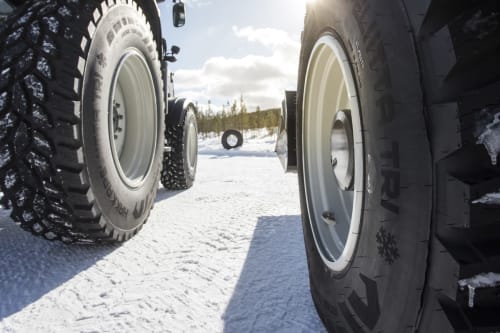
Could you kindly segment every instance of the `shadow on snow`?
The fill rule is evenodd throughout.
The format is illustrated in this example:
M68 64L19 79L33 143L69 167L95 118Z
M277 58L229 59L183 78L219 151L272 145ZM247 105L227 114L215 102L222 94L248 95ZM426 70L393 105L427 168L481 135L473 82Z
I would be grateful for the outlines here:
M16 313L81 272L87 269L119 247L117 244L98 245L80 245L76 244L68 245L58 241L52 242L34 236L23 230L9 218L10 211L0 209L0 320L10 316ZM158 189L156 200L158 202L180 194L184 191L167 191L162 187Z
M245 262L233 295L223 317L225 324L224 332L326 332L315 310L309 290L309 284L300 216L266 216L259 218Z
M197 153L200 155L209 155L213 159L217 159L237 157L277 157L276 152L262 151L247 151L235 149L231 150L202 150Z
M116 245L73 245L69 246L60 242L50 242L34 236L15 225L8 216L9 212L2 209L0 213L0 320L16 313L78 274L92 266L98 261L119 247Z

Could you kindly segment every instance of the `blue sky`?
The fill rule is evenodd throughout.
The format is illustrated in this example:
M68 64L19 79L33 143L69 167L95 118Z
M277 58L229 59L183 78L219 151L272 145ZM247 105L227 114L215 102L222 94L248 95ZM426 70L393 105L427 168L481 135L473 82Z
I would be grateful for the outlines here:
M249 110L253 111L258 104L262 108L279 107L285 89L295 89L296 76L300 46L300 34L302 29L304 12L304 0L250 0L186 0L187 25L177 29L172 26L171 11L172 5L170 1L166 1L160 5L163 24L163 32L169 45L175 44L182 48L177 63L171 64L170 70L174 72L176 95L193 99L204 107L210 98L214 109L219 109L228 101L232 102L242 94Z

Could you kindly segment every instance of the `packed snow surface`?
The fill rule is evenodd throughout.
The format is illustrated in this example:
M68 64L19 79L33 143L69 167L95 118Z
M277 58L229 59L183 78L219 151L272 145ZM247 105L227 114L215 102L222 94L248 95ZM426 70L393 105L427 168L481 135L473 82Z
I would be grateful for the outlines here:
M279 161L274 154L274 139L262 133L245 134L243 147L229 151L222 149L219 136L200 140L200 152L196 182L190 190L170 192L160 187L151 216L141 232L131 240L121 245L66 245L37 238L22 230L9 219L7 211L0 211L0 332L282 332L325 332L310 297L305 254L302 235L296 174L283 174Z

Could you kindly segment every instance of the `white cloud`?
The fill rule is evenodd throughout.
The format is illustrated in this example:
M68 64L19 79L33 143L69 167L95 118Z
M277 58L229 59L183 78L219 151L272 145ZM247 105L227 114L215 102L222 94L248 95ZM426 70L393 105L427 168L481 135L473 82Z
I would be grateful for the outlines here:
M258 105L262 108L279 107L283 96L284 89L294 89L296 85L296 78L300 46L299 42L292 40L285 31L267 28L257 29L250 26L242 28L234 26L232 31L236 37L245 39L249 42L263 45L270 51L270 55L262 55L250 54L242 58L216 57L208 59L200 69L194 69L176 70L175 75L175 86L177 94L196 100L201 104L205 104L210 99L216 106L238 98L242 93L249 109L253 110Z
M192 7L201 7L213 4L211 0L184 0L184 4L185 2L187 6Z
M236 37L249 39L247 41L253 42L257 42L262 44L266 46L277 46L282 45L293 42L290 39L287 32L280 30L269 28L262 28L256 29L251 26L240 28L236 26L233 26L232 29Z

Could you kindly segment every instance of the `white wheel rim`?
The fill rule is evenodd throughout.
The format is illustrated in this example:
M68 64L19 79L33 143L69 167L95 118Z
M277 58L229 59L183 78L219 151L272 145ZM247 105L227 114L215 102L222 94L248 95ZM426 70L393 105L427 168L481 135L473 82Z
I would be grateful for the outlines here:
M131 188L138 188L143 184L152 167L155 153L158 134L158 107L156 99L155 88L151 73L144 57L136 49L128 49L121 58L113 76L108 119L109 123L108 130L114 165L123 182Z
M316 43L312 51L307 68L304 91L302 133L304 180L307 208L315 242L324 263L334 271L343 271L352 260L359 235L363 197L364 180L363 176L364 164L362 126L357 93L348 57L339 41L331 35L324 35ZM349 113L352 144L351 149L342 149L346 145L338 143L348 137L346 131L338 130L337 122ZM350 157L352 162L352 179L344 184L341 180L346 178ZM339 168L332 166L332 157L339 157ZM349 124L348 120L341 124ZM350 184L350 190L345 188Z
M236 135L233 134L229 134L231 135L228 135L227 140L226 140L229 146L231 147L235 147L237 145L238 141L238 139Z
M194 123L190 122L188 129L187 138L187 162L189 169L190 173L193 174L196 167L197 161L198 146L197 135L197 131Z

